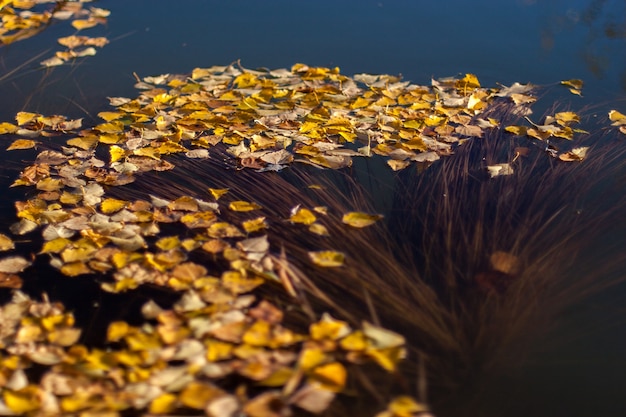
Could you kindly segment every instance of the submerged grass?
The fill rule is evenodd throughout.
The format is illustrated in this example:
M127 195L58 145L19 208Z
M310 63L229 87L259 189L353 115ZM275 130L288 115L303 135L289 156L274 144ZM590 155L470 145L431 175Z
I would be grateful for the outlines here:
M626 259L623 252L625 193L625 148L616 131L597 129L582 141L591 147L588 158L580 163L564 163L547 156L543 143L530 142L494 129L483 138L468 141L457 148L453 156L436 163L423 172L407 169L383 186L394 193L387 220L367 229L346 231L337 216L320 218L335 239L316 236L285 221L294 206L327 206L330 213L342 213L353 210L374 212L378 196L368 192L369 181L377 182L376 172L368 172L364 182L362 172L350 171L339 172L297 167L278 173L260 173L223 167L229 163L225 153L215 152L209 160L184 160L174 172L145 174L129 187L117 187L112 192L121 199L142 198L151 193L166 198L188 195L206 198L207 186L229 188L233 199L252 200L264 207L272 232L269 237L272 249L286 253L288 261L299 278L297 300L275 293L267 294L285 305L303 303L317 313L330 310L336 317L356 324L365 319L404 334L411 348L399 374L386 380L374 372L363 376L359 386L375 399L389 398L385 391L413 392L420 400L430 402L441 416L486 415L496 400L491 394L495 385L520 369L557 326L564 313L598 294L625 281ZM306 252L326 246L346 253L346 266L335 269L311 268ZM486 166L513 159L514 174L490 179ZM516 119L507 106L495 105L490 114L499 121ZM292 325L306 326L311 320L296 307L287 319Z

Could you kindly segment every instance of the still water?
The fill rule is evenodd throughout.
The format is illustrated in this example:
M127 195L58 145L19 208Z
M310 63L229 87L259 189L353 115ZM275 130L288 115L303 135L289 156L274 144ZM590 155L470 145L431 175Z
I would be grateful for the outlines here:
M244 67L288 68L298 61L313 66L340 67L343 74L368 73L402 74L405 79L424 84L434 78L474 72L484 86L525 82L547 85L574 78L584 79L583 97L562 95L563 105L578 109L588 105L604 117L607 108L626 109L626 2L615 0L555 0L455 1L389 0L330 1L186 0L177 2L158 0L101 0L94 4L112 11L107 25L88 30L88 36L106 36L111 42L93 57L49 70L41 69L35 56L48 57L56 49L56 38L73 34L68 25L53 25L36 37L0 48L0 120L11 120L18 110L85 118L85 124L97 121L96 113L107 109L108 96L134 96L134 73L140 76L190 72L193 68L227 64L239 59ZM552 341L558 349L545 348L509 386L493 387L493 396L504 415L555 416L626 416L626 353L624 289L592 300L569 314ZM3 225L11 221L11 204L4 202ZM3 190L13 180L8 173L2 179Z

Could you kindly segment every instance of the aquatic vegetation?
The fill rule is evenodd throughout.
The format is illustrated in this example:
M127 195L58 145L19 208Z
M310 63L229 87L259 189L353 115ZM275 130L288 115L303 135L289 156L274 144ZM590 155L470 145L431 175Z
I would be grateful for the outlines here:
M36 300L17 290L2 310L2 409L3 413L114 415L135 411L160 415L197 409L213 416L274 416L302 412L339 414L342 406L387 416L406 416L427 411L425 386L443 390L455 376L461 384L477 353L494 353L512 344L553 300L575 301L576 296L611 284L582 282L563 287L569 253L560 253L581 236L567 228L582 224L581 234L601 228L623 203L619 198L611 211L580 216L564 213L571 195L590 197L572 190L581 175L611 175L619 169L623 148L609 143L578 143L588 133L576 127L581 118L572 111L558 112L534 123L531 118L536 89L529 85L485 89L472 73L417 86L392 75L342 75L337 68L318 68L296 63L290 70L251 70L235 65L196 69L186 75L167 74L137 79L138 97L110 97L112 109L98 113L103 122L84 128L82 120L20 111L13 122L0 123L0 133L11 139L7 150L32 155L34 162L23 170L12 186L27 186L25 199L15 203L18 220L10 229L17 236L41 235L31 259L19 253L20 245L4 235L2 248L12 254L0 261L0 270L9 288L19 287L19 275L44 259L62 275L96 281L103 290L120 296L153 287L175 297L167 306L151 300L143 305L141 318L110 320L102 345L81 338L81 331L61 304ZM374 199L358 180L358 163L380 161L397 176L392 205L405 216L379 214ZM608 114L616 135L625 125L625 117L615 110ZM412 375L418 369L417 386L399 377ZM576 92L582 85L569 79L565 84ZM352 393L367 392L371 399L359 398ZM421 402L400 395L417 393Z

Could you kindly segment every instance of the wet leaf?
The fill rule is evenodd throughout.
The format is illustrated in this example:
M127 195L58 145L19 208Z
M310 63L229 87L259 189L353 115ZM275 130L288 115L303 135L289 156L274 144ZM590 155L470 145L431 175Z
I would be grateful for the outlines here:
M18 139L11 143L7 149L8 151L15 150L22 150L34 148L37 144L37 142L33 140L27 139Z
M309 257L313 263L319 266L326 267L338 267L343 265L345 256L343 253L334 251L320 251L316 252L308 252Z
M342 222L353 227L357 228L361 228L369 226L373 224L384 217L381 215L375 214L375 215L359 212L349 212L344 214L342 218Z
M0 273L4 273L13 274L21 272L29 266L31 265L31 262L20 256L13 256L0 259Z
M234 201L229 204L229 209L233 211L242 212L246 212L261 209L262 207L256 203L244 201Z

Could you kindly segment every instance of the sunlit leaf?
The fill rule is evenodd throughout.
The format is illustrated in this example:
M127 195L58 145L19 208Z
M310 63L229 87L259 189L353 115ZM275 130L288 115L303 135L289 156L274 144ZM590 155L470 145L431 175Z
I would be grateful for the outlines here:
M357 228L361 228L369 226L373 224L384 217L381 215L375 214L375 215L359 212L349 212L344 214L342 218L342 222L353 227Z
M18 139L11 143L7 149L5 149L9 151L12 150L22 150L34 148L36 146L37 142L33 140L27 139Z
M308 252L309 257L313 263L319 266L326 267L338 267L343 265L344 261L344 254L340 252L332 251L320 251L316 252Z
M234 201L229 204L229 209L233 211L244 212L256 210L262 208L261 206L253 202L241 201Z

